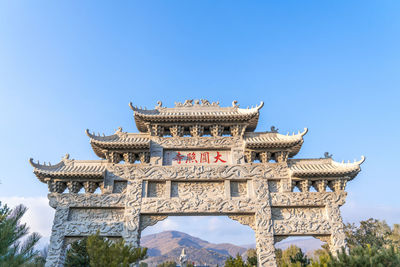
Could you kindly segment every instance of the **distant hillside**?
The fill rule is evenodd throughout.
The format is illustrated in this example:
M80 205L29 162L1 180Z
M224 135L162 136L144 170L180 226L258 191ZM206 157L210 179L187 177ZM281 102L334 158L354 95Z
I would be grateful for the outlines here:
M228 243L214 244L188 234L176 231L166 231L156 234L143 236L141 240L141 245L148 248L148 253L149 257L146 261L149 265L151 267L168 260L177 261L182 250L182 248L185 248L190 261L192 261L198 264L206 264L212 266L223 266L228 255L235 256L239 253L239 254L244 256L248 248L255 248L255 244L253 244L238 246ZM302 249L306 253L320 248L322 242L313 238L304 238L306 239L289 240L278 243L276 248L286 249L290 244L294 244Z
M166 231L161 233L144 236L141 240L141 245L148 248L149 259L146 260L150 267L167 260L177 261L182 250L182 248L185 248L190 260L199 263L206 263L209 265L223 265L227 257L230 255L234 256L238 253L242 255L248 249L227 243L219 244L214 244L181 232L175 231Z

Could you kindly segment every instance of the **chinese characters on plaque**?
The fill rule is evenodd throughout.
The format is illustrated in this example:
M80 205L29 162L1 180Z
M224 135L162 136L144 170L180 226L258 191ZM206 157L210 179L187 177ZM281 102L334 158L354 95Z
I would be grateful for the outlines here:
M164 151L164 159L163 161L164 165L197 165L218 164L230 164L229 157L229 151L221 151L215 150L217 151Z

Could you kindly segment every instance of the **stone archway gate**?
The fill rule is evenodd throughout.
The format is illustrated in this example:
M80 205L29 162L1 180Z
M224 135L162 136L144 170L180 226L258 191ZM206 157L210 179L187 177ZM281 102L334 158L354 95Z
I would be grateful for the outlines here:
M56 209L46 266L63 266L66 247L69 242L94 233L99 229L101 235L111 238L124 238L127 242L139 246L141 230L171 215L226 215L242 224L250 226L255 232L259 266L276 266L274 244L289 236L313 236L327 242L333 253L346 244L339 207L345 203L345 184L359 173L362 161L350 163L334 162L328 153L324 158L308 159L292 159L300 151L307 129L298 134L282 135L273 127L268 132L254 132L263 103L253 108L241 109L235 100L230 107L220 107L218 103L205 100L188 100L183 103L176 103L174 108L163 107L160 101L153 111L131 106L139 133L126 133L120 128L111 136L101 136L87 132L94 152L102 159L89 161L70 159L68 154L57 165L35 163L32 159L30 161L39 180L47 184L50 192L48 196L50 205ZM309 192L312 186L317 192ZM102 193L95 192L98 187ZM293 192L297 186L299 192Z

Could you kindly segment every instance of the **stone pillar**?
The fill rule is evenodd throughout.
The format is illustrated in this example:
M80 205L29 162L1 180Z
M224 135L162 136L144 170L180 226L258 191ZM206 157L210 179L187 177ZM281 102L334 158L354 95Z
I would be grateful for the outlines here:
M345 239L346 238L344 230L344 225L342 221L342 218L340 214L340 207L341 206L336 203L331 203L333 204L328 204L326 208L331 225L331 229L332 231L330 240L329 244L329 248L332 254L336 256L338 250L339 252L343 246L346 250L347 249L347 245Z
M268 185L268 181L265 179L261 179L257 178L253 180L254 184L255 194L256 199L255 224L256 247L258 260L258 266L276 267L275 249L274 244L274 234L270 200Z
M127 244L130 244L136 247L140 246L140 214L142 190L142 183L141 179L134 178L133 180L128 181L126 195L125 209L124 218L124 228L122 234L122 236Z
M45 266L48 267L53 267L64 266L64 262L66 253L66 247L64 234L65 232L65 226L68 218L69 208L64 206L57 206L53 223L51 235L49 248ZM50 203L51 201L50 197L49 195Z

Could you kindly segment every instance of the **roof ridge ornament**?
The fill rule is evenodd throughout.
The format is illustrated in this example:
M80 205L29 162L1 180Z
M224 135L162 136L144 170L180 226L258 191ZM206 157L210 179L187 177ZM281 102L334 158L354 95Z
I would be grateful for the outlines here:
M270 128L270 132L273 133L278 133L279 129L279 128L274 127L276 126L271 126Z
M219 107L219 101L215 102L210 102L209 100L205 99L198 99L192 100L194 99L187 99L189 100L185 100L182 104L182 102L175 102L175 107L194 107L198 106L205 107Z

